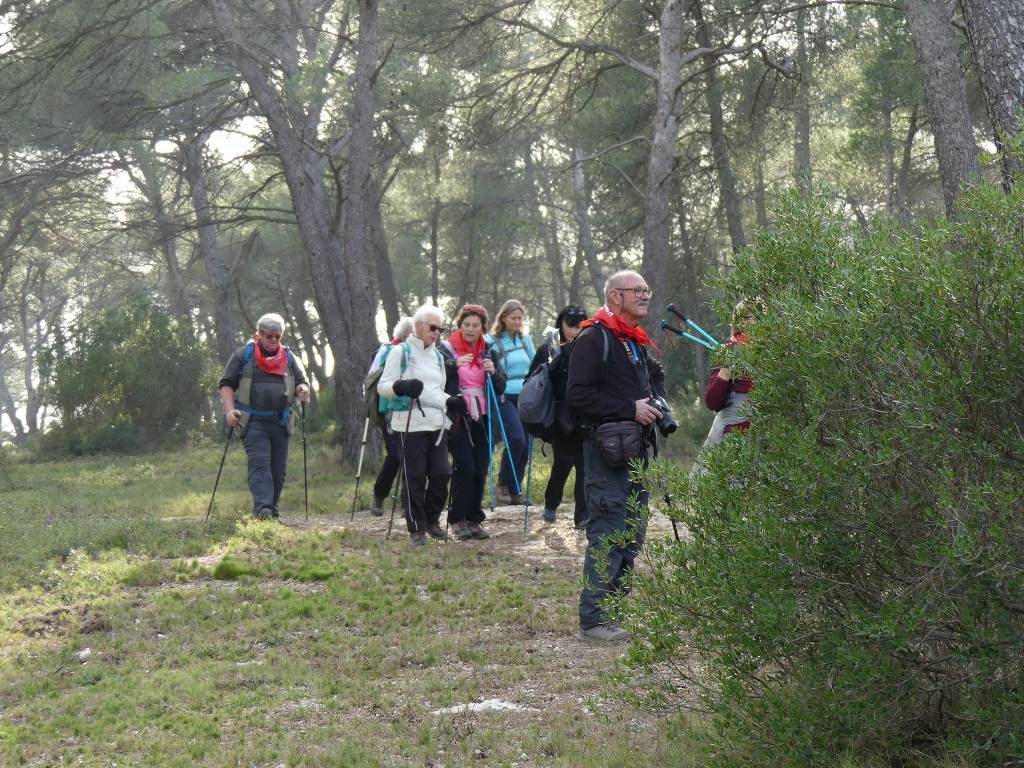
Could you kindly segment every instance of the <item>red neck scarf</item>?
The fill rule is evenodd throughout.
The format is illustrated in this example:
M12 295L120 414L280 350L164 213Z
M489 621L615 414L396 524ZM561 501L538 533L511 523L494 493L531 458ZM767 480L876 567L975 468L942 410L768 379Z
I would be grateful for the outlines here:
M448 340L455 352L458 358L466 354L473 354L473 359L470 364L481 366L480 355L485 345L483 335L479 336L474 346L471 348L468 343L459 330L457 330L449 336Z
M288 361L288 357L285 345L279 345L277 352L272 355L265 354L262 348L258 338L254 340L254 347L253 356L257 366L266 373L280 376L284 376L287 371Z
M580 324L582 329L598 322L609 329L620 341L628 339L642 345L649 345L657 350L657 347L640 325L630 325L619 315L613 314L606 306L602 306L590 319L584 321Z

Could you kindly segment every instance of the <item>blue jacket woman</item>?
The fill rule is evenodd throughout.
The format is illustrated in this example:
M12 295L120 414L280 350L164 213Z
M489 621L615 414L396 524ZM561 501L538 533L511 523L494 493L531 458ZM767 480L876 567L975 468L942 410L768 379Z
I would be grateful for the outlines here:
M516 300L508 300L502 306L492 327L490 339L507 379L505 394L501 398L500 416L504 426L508 441L500 466L499 479L495 493L498 500L504 503L522 504L526 501L522 491L525 486L524 474L528 457L528 444L527 435L519 419L517 407L518 398L536 351L533 341L523 330L525 319L525 309L522 303Z

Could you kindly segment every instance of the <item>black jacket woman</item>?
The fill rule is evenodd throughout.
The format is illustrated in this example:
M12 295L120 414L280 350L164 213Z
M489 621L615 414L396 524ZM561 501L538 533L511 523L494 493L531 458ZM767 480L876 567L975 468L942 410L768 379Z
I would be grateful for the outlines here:
M584 529L586 525L586 508L584 488L583 437L576 427L564 401L560 400L557 404L556 432L551 441L553 449L553 465L545 493L544 521L552 523L557 519L557 510L562 500L565 484L571 471L575 468L574 501L574 525L576 529ZM571 343L580 332L580 323L588 317L584 309L575 305L567 305L557 316L554 328L546 329L544 334L545 342L538 350L530 366L530 374L542 363L550 363L549 369L556 398L564 396L568 372L567 358Z

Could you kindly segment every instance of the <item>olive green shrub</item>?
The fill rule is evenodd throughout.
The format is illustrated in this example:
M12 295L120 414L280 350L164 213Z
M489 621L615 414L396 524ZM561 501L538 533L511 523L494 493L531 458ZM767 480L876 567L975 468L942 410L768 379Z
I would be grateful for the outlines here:
M655 500L667 492L684 541L657 539L645 549L646 568L637 569L632 598L616 606L638 637L627 660L647 702L701 713L688 720L714 766L822 766L844 764L928 764L939 755L971 765L1006 765L1024 762L1024 246L1024 184L1012 194L984 186L963 198L960 218L909 231L884 223L861 229L822 195L781 199L772 230L763 233L719 285L722 317L741 298L762 297L768 307L738 355L753 374L753 429L707 452L704 474L666 462L651 465L645 477Z

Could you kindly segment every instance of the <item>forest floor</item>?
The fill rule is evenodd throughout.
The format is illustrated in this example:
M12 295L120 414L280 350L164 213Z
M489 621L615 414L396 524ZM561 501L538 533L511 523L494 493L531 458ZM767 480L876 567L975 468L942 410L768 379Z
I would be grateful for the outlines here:
M310 521L303 514L301 444L293 444L283 524L248 520L243 453L236 445L229 453L210 526L202 525L221 452L212 445L148 456L7 465L0 481L0 763L5 765L304 766L693 766L695 755L675 738L674 720L632 707L608 677L620 669L625 646L587 644L576 640L576 595L585 537L572 528L571 510L564 506L556 523L546 525L532 507L529 532L523 533L523 507L498 508L488 521L491 540L410 546L398 512L393 536L385 538L388 520L360 510L349 523L353 478L341 476L332 449L315 443L310 450ZM548 471L541 459L533 482L536 499Z

